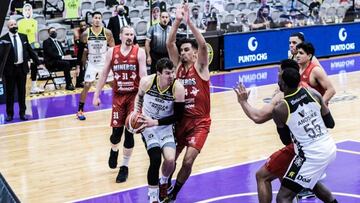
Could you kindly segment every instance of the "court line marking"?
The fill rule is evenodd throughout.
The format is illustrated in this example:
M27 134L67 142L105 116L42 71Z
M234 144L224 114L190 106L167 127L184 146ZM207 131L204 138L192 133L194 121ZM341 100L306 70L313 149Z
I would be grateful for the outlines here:
M198 203L207 203L216 201L221 200L233 198L237 197L250 196L254 196L258 194L257 192L249 192L247 193L241 193L229 195L221 196L204 200L195 202ZM336 192L332 192L333 195L342 196L357 198L360 198L360 195L349 193ZM271 193L276 194L278 193L278 191L274 191Z
M351 150L339 149L336 150L338 151L348 153L358 155L360 155L360 152L355 151Z
M266 160L269 157L267 156L268 157L264 157L257 159L248 161L230 165L226 166L221 166L211 167L212 170L206 170L206 169L194 174L190 175L190 177L196 176L208 173L215 172L221 170L229 169L230 168L244 165ZM101 194L91 196L84 198L74 200L66 202L66 203L70 203L82 201L96 198L110 195L136 189L144 187L148 186L146 185L148 184L144 184L142 185L136 186L128 188L115 191ZM339 143L347 141L352 141L348 139L343 139L345 140L340 140L337 142L335 143ZM175 177L174 179L171 180L175 180Z

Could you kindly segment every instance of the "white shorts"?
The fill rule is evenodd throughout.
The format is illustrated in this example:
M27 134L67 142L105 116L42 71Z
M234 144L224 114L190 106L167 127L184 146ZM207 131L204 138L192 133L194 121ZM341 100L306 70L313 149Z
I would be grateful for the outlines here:
M84 77L84 81L87 82L93 82L95 81L97 76L100 76L100 73L101 75L104 68L104 64L96 64L90 63L88 62L86 66L86 71ZM110 71L107 79L106 82L110 82L113 81L113 75L112 71Z
M329 164L335 159L336 155L336 149L325 159L305 159L297 155L294 157L284 177L284 179L286 179L292 182L294 182L300 185L304 188L306 188L313 189L316 184L324 173Z
M166 146L167 147L171 147L175 149L176 148L173 130L173 125L165 125L163 126L155 126L147 128L142 132L142 136L144 141L146 145L147 150L148 150L154 147L160 147L161 149Z

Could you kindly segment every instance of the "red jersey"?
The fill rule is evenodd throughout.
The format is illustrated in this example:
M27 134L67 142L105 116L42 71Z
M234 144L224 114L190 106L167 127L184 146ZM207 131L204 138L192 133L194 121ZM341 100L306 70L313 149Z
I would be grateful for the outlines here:
M308 66L306 68L301 75L301 79L300 84L301 86L305 87L309 86L315 89L316 90L323 96L326 90L320 85L320 84L316 86L312 86L310 83L310 76L312 71L317 65L311 62L310 62Z
M113 93L126 93L137 92L138 90L140 78L139 74L138 53L139 48L137 45L133 45L129 53L125 56L121 53L120 49L120 45L116 45L113 50L113 54L111 64L114 76Z
M188 117L196 118L203 117L210 117L210 82L202 79L197 72L194 65L188 70L181 64L177 72L177 76L178 80L182 83L185 89L185 111L184 115Z

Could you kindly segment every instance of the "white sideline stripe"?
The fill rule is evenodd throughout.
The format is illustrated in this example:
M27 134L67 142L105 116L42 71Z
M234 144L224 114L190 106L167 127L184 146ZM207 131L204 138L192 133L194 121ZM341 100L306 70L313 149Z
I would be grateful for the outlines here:
M197 203L207 203L216 201L221 200L228 199L236 197L248 196L252 196L257 195L257 192L250 192L248 193L242 193L229 195L223 196L218 197L209 199L196 202ZM360 198L360 195L348 193L336 192L332 192L332 194L339 196L343 196L356 198ZM278 193L278 191L274 191L271 193L276 194Z
M255 160L248 161L235 164L227 166L219 166L211 167L210 170L206 169L202 170L199 172L191 175L191 177L203 174L225 169L234 167L244 165L251 163L257 162L259 161L266 160L267 157L263 157ZM116 191L105 193L100 194L91 196L84 198L69 201L66 203L82 201L95 198L113 194L127 191L132 190L138 188L147 186L147 184L142 184L144 185L135 186L130 188L118 190ZM335 143L339 143L348 141L352 141L353 140L345 139L344 140L340 140L337 142ZM250 192L249 194L251 194ZM257 194L256 192L255 194Z
M337 149L337 151L348 153L358 155L360 155L360 152L349 150L341 149Z

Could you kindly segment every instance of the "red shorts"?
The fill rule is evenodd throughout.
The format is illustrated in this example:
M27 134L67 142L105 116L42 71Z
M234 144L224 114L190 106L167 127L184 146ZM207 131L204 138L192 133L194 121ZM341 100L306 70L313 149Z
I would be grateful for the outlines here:
M184 117L181 122L176 125L175 132L176 139L177 145L176 150L177 148L177 153L181 153L185 146L189 146L193 147L198 150L200 152L205 142L209 132L210 131L211 119L210 117L202 118L194 118Z
M122 94L121 95L113 93L112 109L111 126L112 127L120 127L124 126L126 118L134 109L134 103L137 92L132 93Z
M282 178L285 174L291 162L295 155L294 147L293 143L290 144L273 153L268 159L265 164L265 168L270 172L278 177L278 178Z

